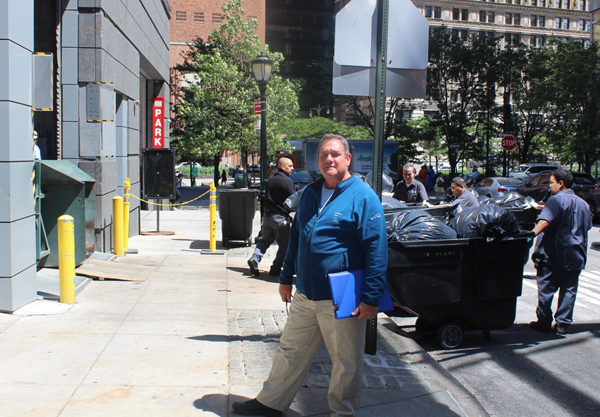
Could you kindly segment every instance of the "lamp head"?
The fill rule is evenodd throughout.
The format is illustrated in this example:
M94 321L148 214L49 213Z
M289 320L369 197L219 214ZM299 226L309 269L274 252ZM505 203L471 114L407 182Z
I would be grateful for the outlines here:
M260 84L265 84L269 81L273 64L273 61L264 55L260 55L251 62L253 74L256 80Z

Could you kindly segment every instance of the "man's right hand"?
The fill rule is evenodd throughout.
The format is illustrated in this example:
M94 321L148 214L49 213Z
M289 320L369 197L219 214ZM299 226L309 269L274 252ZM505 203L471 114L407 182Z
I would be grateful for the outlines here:
M292 298L292 285L290 284L280 284L279 289L279 291L282 301L287 302L291 302Z

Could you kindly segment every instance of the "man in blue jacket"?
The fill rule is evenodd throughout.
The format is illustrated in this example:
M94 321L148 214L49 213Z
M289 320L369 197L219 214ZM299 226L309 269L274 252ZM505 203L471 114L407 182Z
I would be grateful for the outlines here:
M279 294L284 302L292 302L289 316L276 353L269 378L265 381L262 390L255 399L233 404L233 411L243 415L279 416L288 409L301 385L319 346L324 339L333 363L328 394L328 399L331 415L342 416L356 415L359 409L366 325L366 320L376 318L380 298L386 283L387 257L387 241L384 215L380 201L372 190L349 171L351 157L347 140L338 135L325 135L320 143L317 158L323 178L306 187L293 222L288 251L280 278ZM329 273L355 269L365 269L365 281L362 301L349 319L336 320L332 308L331 294L328 278ZM296 292L292 300L292 286L294 273L296 277Z

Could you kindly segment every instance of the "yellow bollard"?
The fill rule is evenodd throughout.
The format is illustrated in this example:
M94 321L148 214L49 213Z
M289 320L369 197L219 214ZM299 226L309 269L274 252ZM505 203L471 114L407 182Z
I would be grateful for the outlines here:
M124 210L123 215L124 216L123 221L123 246L125 252L129 249L128 245L129 229L129 218L130 202L128 201L124 201L123 206Z
M113 198L113 251L115 255L120 256L124 256L124 246L123 242L124 240L123 207L123 197L117 196Z
M58 217L58 247L60 294L60 303L74 304L76 301L75 297L76 289L74 281L75 277L75 249L74 226L74 221L73 217L66 215Z
M216 202L217 197L216 196L216 188L213 180L210 186L210 240L209 247L211 252L216 252Z
M126 251L130 248L128 246L129 230L130 203L129 199L132 195L128 192L131 188L130 182L130 178L126 178L124 186L124 228L124 251Z

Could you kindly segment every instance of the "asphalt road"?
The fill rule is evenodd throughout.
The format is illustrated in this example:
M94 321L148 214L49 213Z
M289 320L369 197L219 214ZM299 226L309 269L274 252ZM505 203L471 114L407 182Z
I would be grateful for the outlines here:
M518 298L516 320L510 328L491 332L491 340L485 341L482 332L466 332L461 346L453 350L442 350L435 340L419 337L414 330L415 318L397 319L401 329L421 344L437 361L464 385L480 402L485 410L492 416L600 416L600 265L600 252L589 250L587 268L581 275L573 322L566 336L535 332L528 328L529 322L536 319L537 289L534 269L530 260L525 268L522 296ZM596 225L590 233L590 241L600 241L599 229Z

